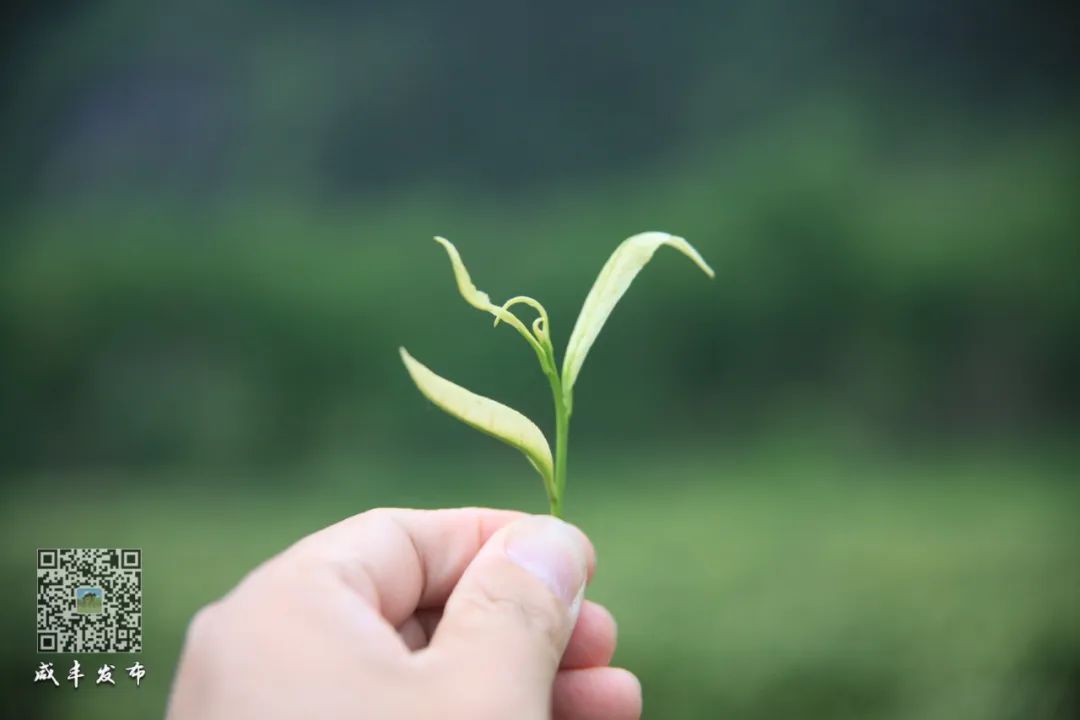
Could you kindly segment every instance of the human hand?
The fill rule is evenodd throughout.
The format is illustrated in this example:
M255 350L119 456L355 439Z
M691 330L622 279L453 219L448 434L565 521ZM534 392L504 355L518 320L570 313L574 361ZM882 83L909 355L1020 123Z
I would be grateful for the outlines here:
M626 670L609 667L616 641L615 621L603 607L581 599L595 564L593 546L579 530L553 517L472 508L434 511L379 509L360 514L309 536L253 571L228 596L199 611L189 628L166 720L337 718L540 719L582 720L638 718L642 709L639 681Z

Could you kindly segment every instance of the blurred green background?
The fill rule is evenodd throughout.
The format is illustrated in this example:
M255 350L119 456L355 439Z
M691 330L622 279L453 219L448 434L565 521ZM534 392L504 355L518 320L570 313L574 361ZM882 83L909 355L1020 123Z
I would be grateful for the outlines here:
M0 179L0 576L4 593L0 704L9 718L127 719L160 716L188 618L260 561L313 530L372 506L498 505L545 511L541 482L516 453L450 420L419 397L396 356L401 344L438 372L550 425L549 389L524 343L462 302L434 233L456 242L478 285L498 300L524 292L545 302L561 349L594 276L618 241L646 229L685 235L718 271L712 284L676 253L661 250L615 312L585 366L576 394L566 511L594 539L601 562L591 594L620 619L619 662L640 675L650 718L1080 718L1080 186L1080 71L1073 20L1064 6L1011 2L647 3L365 2L107 2L7 4L0 81L5 171ZM143 547L145 677L141 689L32 685L37 662L53 659L65 675L71 657L34 654L34 560L36 547Z

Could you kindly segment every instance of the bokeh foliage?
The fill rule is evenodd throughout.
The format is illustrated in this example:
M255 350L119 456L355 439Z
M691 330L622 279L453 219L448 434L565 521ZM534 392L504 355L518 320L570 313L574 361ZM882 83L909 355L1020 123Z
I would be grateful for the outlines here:
M283 202L246 202L202 216L174 204L125 207L121 200L79 209L64 208L25 221L2 269L4 375L11 384L3 456L8 465L308 459L326 451L430 442L410 431L426 408L405 392L395 348L406 341L439 369L487 392L501 391L542 417L549 415L538 379L505 329L492 330L456 297L447 262L427 236L432 227L457 240L481 287L499 298L526 291L548 303L558 344L563 344L587 288L613 245L639 227L662 226L691 237L720 272L715 286L692 282L663 258L615 316L588 373L575 433L643 437L664 426L707 437L723 425L737 432L767 431L780 420L830 413L866 424L867 433L921 436L1043 432L1077 420L1080 298L1076 282L1072 157L1034 141L993 149L973 161L883 172L871 152L818 128L805 128L774 157L717 161L717 170L687 169L652 191L649 178L594 191L586 208L575 193L539 199L526 216L493 200L395 200L324 214Z

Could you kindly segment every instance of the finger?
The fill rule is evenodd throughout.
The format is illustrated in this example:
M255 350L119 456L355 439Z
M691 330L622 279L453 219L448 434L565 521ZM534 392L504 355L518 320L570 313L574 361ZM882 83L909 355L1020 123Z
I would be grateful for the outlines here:
M586 601L582 605L580 614L560 664L560 669L575 669L604 666L610 663L616 647L617 627L614 619L608 610L597 603Z
M582 605L579 617L560 663L559 670L606 666L611 662L616 645L617 627L614 619L604 606L586 600ZM398 633L410 651L416 651L427 647L442 616L442 608L436 609L419 609L398 627Z
M549 702L552 682L579 613L585 584L595 560L592 547L585 536L573 526L549 516L531 516L517 521L497 532L479 552L446 603L442 619L427 651L436 661L446 663L460 673L470 674L486 684L497 683L507 694L505 700L519 707L546 707Z
M498 529L525 515L519 512L478 508L446 510L377 509L349 518L303 539L287 554L333 571L392 625L398 627L418 608L441 606L481 547Z
M641 686L637 678L630 672L620 668L598 667L585 669L560 671L555 679L552 691L552 717L556 720L635 720L641 716L642 708Z
M406 619L398 629L399 634L409 650L416 651L428 645L442 615L442 608L437 609L418 609L413 615Z
M403 642L410 651L415 651L426 647L429 639L421 624L415 615L406 619L397 630Z

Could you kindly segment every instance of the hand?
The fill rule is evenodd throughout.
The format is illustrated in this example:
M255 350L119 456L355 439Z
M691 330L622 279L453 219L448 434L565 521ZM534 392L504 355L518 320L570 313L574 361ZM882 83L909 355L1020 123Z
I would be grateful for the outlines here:
M189 628L167 715L168 720L203 720L243 718L325 720L367 718L510 719L621 720L641 715L639 681L626 670L609 667L617 632L611 615L601 606L581 599L595 563L592 545L579 530L555 518L488 509L416 510L378 509L355 516L305 538L255 570L225 597L200 611Z

